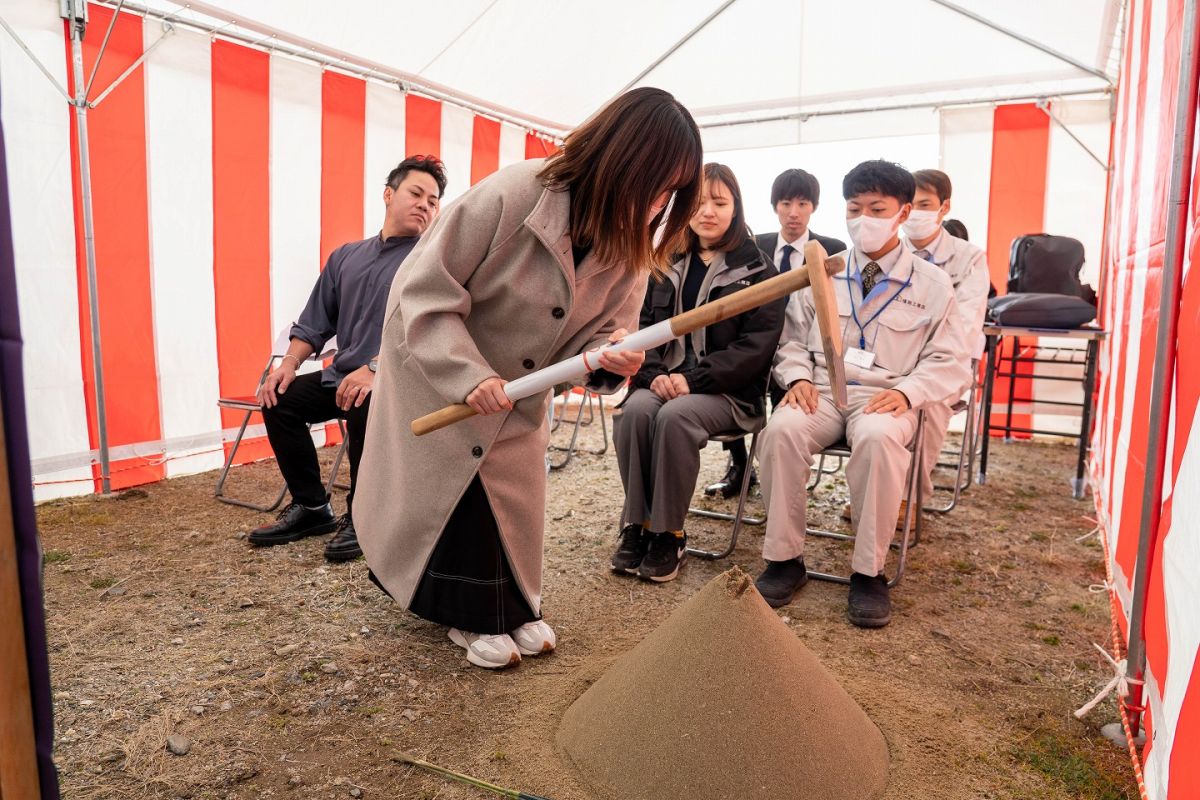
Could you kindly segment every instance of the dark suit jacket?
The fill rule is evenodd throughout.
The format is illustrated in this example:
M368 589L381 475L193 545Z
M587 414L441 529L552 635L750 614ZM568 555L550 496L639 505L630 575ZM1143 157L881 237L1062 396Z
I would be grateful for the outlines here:
M840 253L847 250L847 245L839 239L822 236L809 229L809 238L819 242L829 255ZM778 244L779 232L755 235L756 244L767 256L773 264L774 253Z

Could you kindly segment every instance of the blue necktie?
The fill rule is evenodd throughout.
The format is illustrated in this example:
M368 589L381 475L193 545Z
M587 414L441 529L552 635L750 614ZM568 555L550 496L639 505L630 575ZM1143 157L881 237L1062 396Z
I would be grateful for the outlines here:
M782 256L778 271L781 274L787 272L791 269L791 264L790 260L792 253L796 252L796 249L789 244L785 244L782 250Z

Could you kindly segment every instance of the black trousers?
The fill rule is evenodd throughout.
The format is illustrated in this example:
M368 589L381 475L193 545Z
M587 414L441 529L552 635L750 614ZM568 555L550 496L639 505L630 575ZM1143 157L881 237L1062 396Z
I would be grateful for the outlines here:
M351 480L347 501L347 514L351 511L359 463L361 458L370 402L370 394L362 405L344 412L335 404L336 387L322 387L320 371L298 376L284 393L277 395L278 405L263 410L262 414L268 437L293 501L309 507L319 506L328 500L317 456L309 431L309 425L339 418L345 419Z

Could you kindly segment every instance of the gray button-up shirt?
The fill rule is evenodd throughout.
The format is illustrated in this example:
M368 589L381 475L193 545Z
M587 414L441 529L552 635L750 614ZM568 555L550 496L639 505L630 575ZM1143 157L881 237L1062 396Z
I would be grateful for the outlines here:
M322 371L322 386L337 386L347 374L361 367L378 354L387 299L393 279L399 267L418 241L420 237L393 237L383 241L378 235L367 239L342 245L331 254L298 320L291 329L290 336L310 344L318 354L327 341L336 334L338 350L330 366Z

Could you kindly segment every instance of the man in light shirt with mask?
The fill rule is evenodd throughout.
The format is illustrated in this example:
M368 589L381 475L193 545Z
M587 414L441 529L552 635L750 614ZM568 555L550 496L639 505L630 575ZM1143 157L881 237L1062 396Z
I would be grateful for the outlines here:
M755 583L767 603L777 608L790 602L808 579L803 557L806 524L807 485L815 454L845 437L853 450L846 469L856 536L848 601L848 619L860 627L881 627L890 621L890 595L883 569L892 539L910 457L906 448L916 431L917 412L954 394L967 380L961 321L951 281L943 271L914 257L900 242L899 230L911 211L916 183L909 172L896 164L879 160L861 163L845 176L842 187L852 247L842 254L848 267L833 279L845 354L849 407L845 412L835 407L810 288L793 295L787 307L784 331L774 365L775 379L788 390L764 431L761 448L762 482L768 515L763 554L768 566Z
M906 246L918 257L942 269L950 279L953 285L963 326L965 348L960 357L970 366L970 359L980 357L984 343L982 326L986 311L990 282L985 252L976 245L951 235L941 225L949 211L952 186L948 175L939 170L925 169L913 173L916 186L912 211L903 225ZM921 498L929 498L933 490L931 475L941 451L952 414L951 407L969 386L972 375L966 385L944 403L931 404L926 410Z

